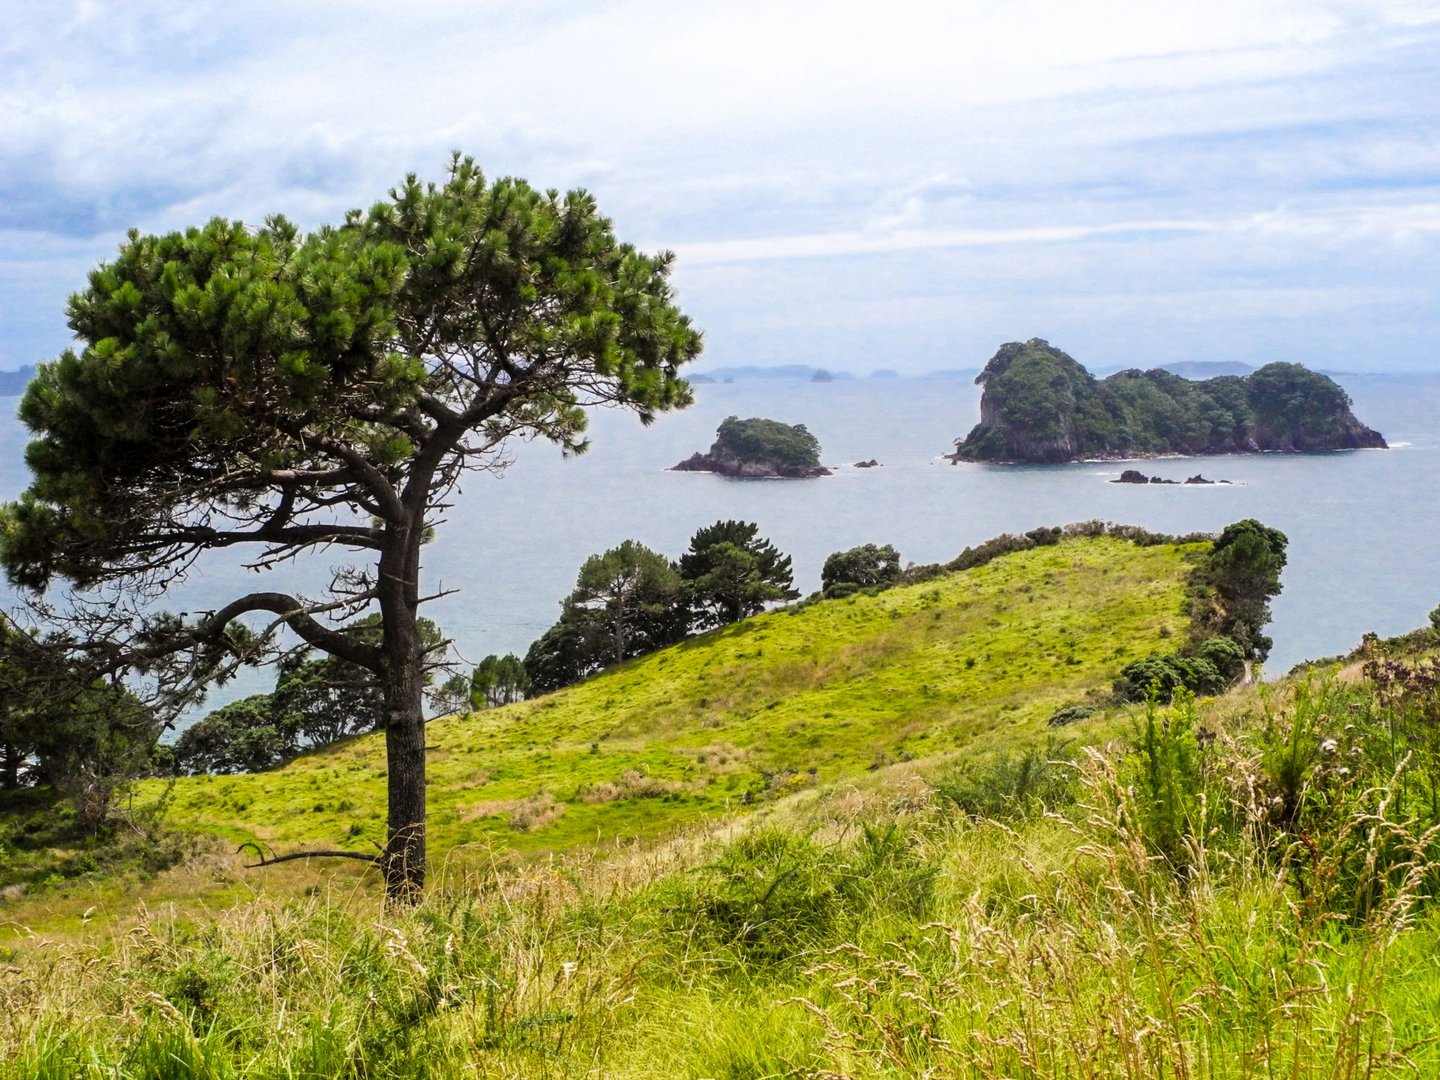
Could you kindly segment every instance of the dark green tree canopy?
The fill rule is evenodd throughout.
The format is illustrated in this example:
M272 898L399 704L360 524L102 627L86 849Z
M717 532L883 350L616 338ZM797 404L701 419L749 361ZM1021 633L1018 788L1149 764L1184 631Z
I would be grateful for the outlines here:
M731 415L718 426L716 440L710 452L712 456L735 458L743 462L771 462L795 468L818 466L820 462L820 443L803 424L788 425L778 421L762 418L741 419Z
M634 540L626 540L616 547L588 558L579 571L576 587L565 602L565 606L597 614L609 662L616 663L659 647L653 628L664 624L671 613L680 606L681 582L678 573L668 559Z
M697 531L688 550L676 564L632 539L586 560L578 576L576 587L562 603L561 619L529 647L522 666L533 693L549 692L574 683L603 668L679 642L691 633L734 622L762 611L770 602L797 598L798 594L791 586L791 561L758 535L758 525L739 521L719 521Z
M1273 642L1262 630L1270 620L1270 599L1281 592L1281 572L1286 564L1287 538L1284 533L1251 518L1228 525L1214 543L1206 568L1205 582L1214 589L1218 602L1213 616L1199 621L1207 632L1231 639L1241 648L1247 660L1264 661Z
M681 640L688 633L689 621L681 580L674 566L662 555L631 539L586 559L578 573L576 586L562 602L562 617L531 646L520 666L529 684L526 691L547 692L575 683L599 669L645 654ZM494 668L476 672L476 681L498 679L504 674L500 661Z
M298 751L297 733L285 722L287 718L276 714L272 694L256 694L236 701L212 711L183 731L175 742L174 757L177 770L186 773L250 773L262 771L283 763Z
M15 625L8 617L0 614L0 789L18 785L22 758L34 765L28 779L51 786L69 799L86 831L94 833L104 824L119 786L149 770L163 725L152 709L118 680L96 677L90 668L76 663L66 651Z
M469 702L472 709L494 708L522 700L530 693L531 679L522 660L513 654L501 656L492 654L485 656L472 673L469 686Z
M769 603L797 598L799 594L794 588L790 557L780 553L770 541L758 536L759 524L734 520L722 520L698 530L692 538L688 551L680 557L678 568L689 597L693 630L726 625L763 611Z
M579 681L605 665L609 655L602 652L600 644L603 640L602 613L563 605L561 617L528 648L523 663L535 693L547 693Z
M515 178L487 181L473 161L457 156L438 185L409 176L381 203L307 235L279 216L254 229L227 220L157 237L131 233L113 261L98 268L68 310L80 347L41 367L20 408L36 438L26 455L35 479L0 515L0 558L13 582L39 590L59 578L147 599L209 549L243 547L259 571L321 549L350 548L358 562L337 574L327 595L308 598L262 587L196 619L158 621L113 656L141 667L184 647L203 658L240 650L234 620L260 612L313 646L377 675L386 717L391 838L383 858L391 896L415 895L424 874L423 643L417 630L423 542L465 472L503 469L509 437L543 437L570 453L584 450L585 406L613 404L633 409L644 420L690 400L678 368L699 354L700 336L673 302L669 254L646 255L619 241L586 192L542 192ZM377 609L383 625L379 641L357 640L329 622Z
M828 595L839 587L864 588L891 584L898 580L902 571L899 552L891 545L867 544L829 555L822 567L821 578L822 590Z

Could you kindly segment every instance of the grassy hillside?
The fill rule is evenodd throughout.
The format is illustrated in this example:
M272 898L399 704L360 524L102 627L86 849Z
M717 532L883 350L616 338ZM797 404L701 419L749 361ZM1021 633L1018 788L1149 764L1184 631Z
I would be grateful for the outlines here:
M1108 684L1121 665L1184 633L1185 573L1205 545L1140 547L1118 538L1079 538L1003 557L983 567L918 585L770 614L627 664L577 687L503 709L434 721L429 728L431 850L440 856L462 844L525 852L552 851L623 838L652 837L707 817L727 815L804 788L858 775L893 762L1001 747L1043 738L1052 711ZM255 839L282 851L310 844L372 850L384 829L384 751L379 737L366 737L310 755L264 775L182 778L171 793L171 821L241 841Z
M511 1077L1073 1080L1397 1079L1440 1075L1440 904L1440 674L1432 632L1367 645L1336 671L1084 720L1069 745L1036 751L1051 710L1106 682L1119 663L1181 632L1187 549L1091 538L1015 554L943 581L770 617L650 658L540 702L434 725L433 807L440 844L556 858L450 859L417 909L383 909L377 888L299 862L247 873L230 853L206 852L163 874L138 901L100 892L66 934L26 933L18 924L77 899L44 889L0 909L15 934L0 944L0 1080L296 1080ZM281 846L363 839L378 823L377 748L362 739L262 777L184 781L174 792L178 818ZM617 848L584 840L664 832L669 838Z
M416 910L382 911L374 889L316 888L309 896L262 894L217 914L146 909L122 933L0 951L0 1080L209 1080L720 1077L885 1080L924 1076L993 1080L1249 1080L1350 1080L1440 1076L1440 963L1436 815L1423 816L1435 789L1434 667L1357 672L1355 680L1240 689L1222 701L1152 711L1134 751L1116 745L1072 768L1001 760L920 778L905 767L771 803L734 827L691 830L670 843L447 877Z

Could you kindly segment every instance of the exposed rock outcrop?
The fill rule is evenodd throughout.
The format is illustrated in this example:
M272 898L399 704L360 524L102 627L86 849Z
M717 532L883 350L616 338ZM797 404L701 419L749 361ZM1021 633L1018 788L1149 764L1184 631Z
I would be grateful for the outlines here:
M671 467L671 471L685 471L708 472L741 479L790 478L810 478L833 475L830 469L821 466L795 466L771 460L743 461L734 457L697 452L687 459Z
M1213 485L1217 484L1230 485L1232 481L1224 480L1211 480L1206 478L1201 474L1197 474L1182 481L1147 475L1139 470L1129 469L1123 471L1119 477L1110 481L1111 483L1124 484L1203 485Z

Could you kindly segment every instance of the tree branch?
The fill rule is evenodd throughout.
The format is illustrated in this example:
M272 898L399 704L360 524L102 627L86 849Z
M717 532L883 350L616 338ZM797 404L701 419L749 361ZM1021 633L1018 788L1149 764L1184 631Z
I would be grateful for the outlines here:
M237 849L237 854L248 849L253 850L260 861L252 864L246 864L245 868L259 868L300 859L313 858L344 858L362 861L372 865L380 865L383 857L359 852L336 850L319 850L295 852L277 856L273 855L268 857L257 842L244 842Z
M275 592L256 592L231 602L203 620L195 629L193 637L196 642L215 640L230 622L242 615L256 611L268 611L279 616L304 642L325 652L372 671L379 671L384 654L379 647L365 644L354 637L324 626L305 610L305 605L292 595Z

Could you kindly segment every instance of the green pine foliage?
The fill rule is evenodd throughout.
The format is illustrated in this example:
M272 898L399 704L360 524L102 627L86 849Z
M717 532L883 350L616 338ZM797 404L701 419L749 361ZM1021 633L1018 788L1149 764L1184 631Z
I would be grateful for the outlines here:
M39 367L19 409L34 437L25 455L33 480L17 500L0 505L0 560L12 584L39 592L62 580L99 593L84 615L85 651L109 651L113 665L168 679L167 698L182 698L271 642L238 640L244 618L265 613L309 646L370 673L382 698L390 757L385 887L396 900L418 898L426 873L425 666L430 652L419 630L420 607L435 594L422 583L421 548L463 474L503 470L510 438L545 439L566 454L586 449L587 408L606 405L632 410L643 422L692 400L679 368L699 355L702 336L674 301L671 252L647 255L619 239L588 192L539 191L516 177L488 180L474 160L456 153L435 183L409 174L376 204L307 233L277 214L258 226L222 220L158 236L130 230L113 259L95 269L66 312L77 346ZM139 615L115 598L143 602L204 551L239 548L257 587L196 616ZM300 597L276 590L268 570L319 554L337 567L324 596ZM360 641L329 625L335 612L371 606L382 616L375 641Z
M691 540L689 548L678 560L677 569L684 583L690 614L689 632L730 624L759 613L772 603L799 598L799 592L794 589L791 558L781 553L769 540L758 536L758 524L734 520L723 520L698 530Z

